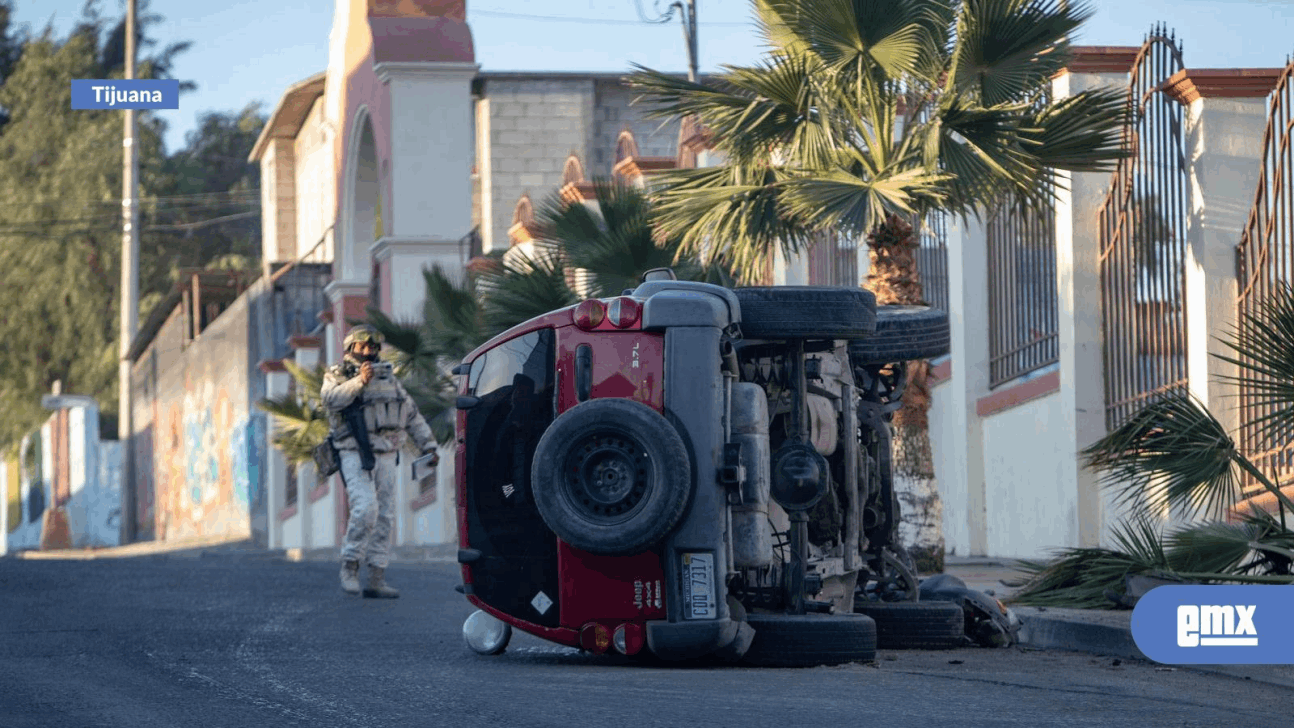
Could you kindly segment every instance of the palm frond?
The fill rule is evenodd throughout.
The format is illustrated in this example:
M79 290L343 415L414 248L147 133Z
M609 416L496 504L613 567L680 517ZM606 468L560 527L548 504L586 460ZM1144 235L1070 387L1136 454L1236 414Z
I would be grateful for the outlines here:
M538 316L575 304L580 298L567 285L561 260L557 251L541 248L533 258L520 253L504 260L502 266L497 272L484 275L481 281L484 298L482 310L487 329L493 335Z
M1192 513L1220 513L1237 501L1240 493L1235 444L1221 424L1190 394L1170 393L1148 404L1118 428L1083 451L1087 466L1104 473L1103 480L1107 486L1115 489L1120 500L1138 506L1153 508L1176 506Z
M1128 110L1126 92L1118 89L1099 88L1086 90L1042 107L1027 124L1021 135L1029 144L1028 151L1042 167L1080 172L1110 172L1127 153L1124 147L1123 130Z
M1231 357L1218 355L1220 359L1236 365L1241 373L1225 378L1251 393L1254 403L1269 411L1248 424L1257 428L1260 441L1265 448L1277 447L1288 443L1294 430L1294 289L1287 282L1279 282L1267 296L1259 301L1256 312L1239 320L1230 340L1222 342L1239 356Z
M1149 522L1143 519L1134 519L1114 527L1111 538L1124 550L1103 548L1070 548L1057 550L1050 561L1029 560L1018 562L1018 568L1028 574L1022 589L1010 601L1022 605L1091 608L1109 607L1111 603L1106 591L1123 594L1127 574L1166 572L1168 565L1161 536Z
M1269 535L1260 525L1247 521L1237 523L1213 522L1183 526L1170 533L1167 540L1168 559L1174 570L1183 572L1242 573L1242 564L1253 552L1252 542Z
M742 171L731 168L713 167L699 169L675 170L663 174L663 183L656 196L656 219L663 235L678 238L681 243L679 256L692 256L707 266L722 258L741 279L757 278L777 249L790 256L805 248L813 239L814 225L812 221L799 219L780 206L776 174L771 170L754 183L742 182Z
M423 328L423 324L415 321L396 321L379 309L371 306L367 308L368 322L383 335L385 341L384 348L389 347L397 352L401 358L407 360L427 355L431 353Z
M290 463L297 464L312 461L314 448L326 439L329 431L327 421L318 399L319 387L304 390L313 394L308 396L300 390L278 397L263 399L257 403L258 407L272 416L275 426L272 441ZM304 378L313 378L315 374L301 368L290 362L285 362L299 382Z
M1067 38L1093 15L1092 9L1085 3L1062 0L966 0L961 5L957 33L957 46L952 75L957 89L973 89L982 105L989 106L1023 101L1030 98L1066 65L1069 59Z
M440 266L424 269L425 295L423 308L424 330L427 342L431 350L448 359L460 359L489 338L483 322L478 297L470 276L461 283L454 283Z

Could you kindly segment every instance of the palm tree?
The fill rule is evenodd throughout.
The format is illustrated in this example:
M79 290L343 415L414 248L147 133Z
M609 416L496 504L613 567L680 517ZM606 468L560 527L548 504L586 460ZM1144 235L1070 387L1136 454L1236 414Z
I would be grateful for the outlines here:
M1174 392L1148 404L1125 423L1084 451L1089 466L1105 473L1105 482L1131 510L1129 518L1116 532L1115 549L1063 549L1053 560L1023 562L1025 570L1033 574L1015 601L1028 604L1109 607L1108 593L1120 594L1127 575L1147 574L1205 582L1294 583L1294 533L1287 520L1294 507L1273 473L1267 473L1243 454L1215 416L1190 394ZM1294 290L1283 284L1253 313L1243 318L1227 345L1238 355L1218 357L1239 367L1239 374L1226 379L1253 392L1273 413L1240 425L1260 433L1262 451L1286 451L1291 446L1294 421ZM1246 477L1266 491L1276 502L1275 516L1254 506L1246 512L1234 513ZM1207 520L1164 532L1153 523L1153 515L1168 510Z
M272 416L275 423L275 430L272 440L291 466L312 462L314 448L325 440L328 434L328 425L320 397L324 368L323 364L319 364L312 370L308 370L290 361L284 361L285 366L293 377L295 386L286 395L260 400L258 407Z
M654 225L651 198L641 190L626 184L595 179L593 183L598 202L596 211L583 204L566 202L556 197L549 198L540 208L538 222L541 243L565 259L570 267L587 271L590 279L589 295L602 297L615 296L639 283L643 273L654 268L673 267L678 278L731 285L733 279L722 258L716 258L708 264L701 264L682 253L682 241L678 235L663 235Z
M750 282L779 248L787 256L798 254L823 230L867 239L871 249L873 284L880 303L921 303L914 257L904 254L916 241L903 221L940 209L967 219L1016 196L1039 210L1048 207L1051 171L1108 171L1119 157L1126 102L1120 90L1097 88L1057 102L1049 99L1050 79L1069 62L1068 37L1092 14L1087 4L1050 0L752 0L769 49L761 63L751 67L726 67L713 83L693 83L641 67L631 78L659 118L695 117L707 128L725 161L721 166L664 173L655 193L661 232L681 238L683 254L725 258ZM896 432L896 482L912 516L939 511L930 459L922 369L917 369ZM943 545L937 518L924 518L930 525L911 544L924 571L942 569Z

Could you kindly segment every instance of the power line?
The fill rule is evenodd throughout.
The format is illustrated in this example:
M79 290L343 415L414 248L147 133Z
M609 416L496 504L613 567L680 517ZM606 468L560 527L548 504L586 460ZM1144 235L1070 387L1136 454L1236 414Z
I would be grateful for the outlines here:
M223 222L249 218L260 215L260 211L252 211L223 216L197 222L169 225L151 225L145 228L145 230L159 231L170 230L192 230Z
M472 9L468 13L485 16L511 19L552 22L563 22L577 24L618 25L627 26L659 25L661 23L649 21L602 18L593 18L574 16L556 16L527 14L488 10ZM698 25L709 27L752 27L751 22L730 22L718 21L716 22L702 22Z

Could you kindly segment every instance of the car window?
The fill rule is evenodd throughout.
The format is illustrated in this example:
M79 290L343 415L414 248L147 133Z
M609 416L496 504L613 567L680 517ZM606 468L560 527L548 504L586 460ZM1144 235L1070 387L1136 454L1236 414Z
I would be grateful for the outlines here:
M468 393L479 398L503 388L512 386L517 375L522 375L534 384L536 392L550 388L553 363L553 329L542 329L515 338L489 351L474 361L469 374Z

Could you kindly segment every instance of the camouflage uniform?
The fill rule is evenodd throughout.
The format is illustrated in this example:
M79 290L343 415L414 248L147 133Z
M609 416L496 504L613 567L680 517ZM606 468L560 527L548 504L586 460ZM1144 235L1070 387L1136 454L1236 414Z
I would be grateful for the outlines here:
M321 393L350 506L349 520L342 552L343 562L366 560L370 569L384 570L388 564L398 452L408 434L423 453L435 449L430 429L410 396L395 377L374 377L366 386L359 374L362 362L348 354L342 363L329 368L325 375ZM358 397L363 396L362 414L376 462L372 471L362 469L358 445L340 413Z

